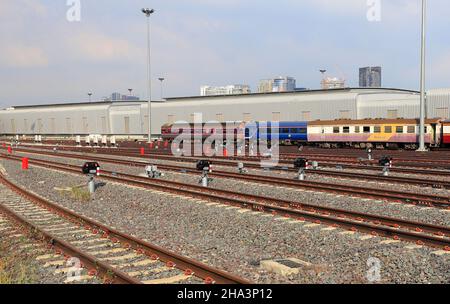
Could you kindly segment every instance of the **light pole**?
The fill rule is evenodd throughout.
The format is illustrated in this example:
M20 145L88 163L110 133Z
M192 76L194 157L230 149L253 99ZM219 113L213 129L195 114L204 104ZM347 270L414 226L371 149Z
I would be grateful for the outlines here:
M148 69L147 73L148 79L148 141L150 144L151 140L151 88L151 60L150 29L150 15L154 13L154 9L145 8L141 11L146 15L147 19L147 36L148 58Z
M325 87L325 74L327 71L326 69L323 69L319 70L322 75L321 85L321 89L324 89Z
M93 94L94 93L90 92L88 93L89 99L89 104L91 102L91 98Z
M426 62L426 9L427 5L426 0L422 0L422 19L421 42L421 56L420 89L420 116L419 147L418 151L423 152L427 151L425 145L425 131L426 101L425 90L426 82L425 84Z
M163 81L166 79L162 77L158 78L159 82L160 80L161 86L161 102L163 99Z
M133 89L128 89L129 93L130 98L132 95L132 93Z

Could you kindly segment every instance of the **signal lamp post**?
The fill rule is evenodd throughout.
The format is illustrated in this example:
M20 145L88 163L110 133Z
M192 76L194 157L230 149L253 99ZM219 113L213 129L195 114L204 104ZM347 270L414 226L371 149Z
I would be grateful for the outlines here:
M152 91L151 82L151 55L150 34L150 16L155 12L153 9L145 8L141 11L146 15L147 19L147 37L148 59L148 74L147 72L148 79L148 141L150 144L151 140L151 89Z
M422 0L422 19L421 42L421 61L420 84L420 116L419 149L416 151L423 152L427 151L425 144L425 134L426 100L425 90L426 82L425 84L426 62L426 7L427 3L426 0Z

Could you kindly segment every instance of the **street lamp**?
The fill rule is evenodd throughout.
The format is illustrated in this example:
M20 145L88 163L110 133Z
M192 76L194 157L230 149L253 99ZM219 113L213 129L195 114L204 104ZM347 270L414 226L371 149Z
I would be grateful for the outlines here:
M418 151L423 152L427 151L425 145L425 133L426 101L425 90L426 82L425 84L426 62L426 4L427 6L426 0L422 0L422 20L421 43L421 56L420 89L420 116L419 147Z
M148 69L147 73L148 81L148 141L150 144L151 140L151 88L151 58L150 37L150 15L154 13L154 9L144 8L143 7L142 12L146 15L147 19L147 35L148 57Z
M90 92L88 94L89 98L89 102L91 102L91 98L93 94L94 93Z
M161 102L163 99L163 81L166 79L162 77L158 78L159 82L160 80L161 86Z

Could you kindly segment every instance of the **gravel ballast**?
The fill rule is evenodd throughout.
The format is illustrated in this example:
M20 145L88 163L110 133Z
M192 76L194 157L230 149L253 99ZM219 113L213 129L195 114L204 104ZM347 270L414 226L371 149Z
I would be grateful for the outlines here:
M234 179L215 178L210 186L215 189L230 190L241 193L252 194L274 198L280 198L285 200L335 208L355 211L377 215L381 215L437 225L446 226L450 226L450 213L445 210L434 208L424 208L406 204L392 203L384 201L371 199L365 199L343 195L334 195L327 193L310 190L305 191L299 188L281 188L274 185L247 182ZM390 190L396 190L420 193L425 194L427 189L434 194L444 195L444 193L450 193L448 190L442 190L404 185L402 188L397 185L390 185L377 183L366 185L373 188L383 185ZM167 171L162 179L191 184L198 185L199 177L194 175ZM141 167L133 167L122 165L118 165L107 163L101 163L102 169L108 171L119 172L137 175L142 174L145 170ZM82 160L44 156L35 154L31 157L46 160L50 160L80 166L84 163ZM327 182L336 183L337 178L328 178ZM265 174L261 171L256 174ZM346 181L351 185L352 181Z
M450 283L449 255L439 256L433 253L435 249L429 248L407 249L411 244L402 242L390 244L380 244L385 239L377 237L365 240L360 239L363 235L358 233L342 235L342 230L323 231L326 226L307 227L311 223L292 223L272 216L252 213L239 213L240 209L229 209L177 196L162 194L108 182L97 190L91 201L85 203L59 193L54 187L70 187L87 182L85 177L34 167L27 171L20 170L20 163L2 160L1 162L7 171L9 178L31 190L79 213L90 217L163 247L259 283L368 283L366 276L370 268L367 264L370 257L378 258L381 263L381 283ZM299 274L285 277L264 270L259 267L260 260L294 258L312 263L312 267L301 268ZM235 189L237 181L233 181L231 187Z

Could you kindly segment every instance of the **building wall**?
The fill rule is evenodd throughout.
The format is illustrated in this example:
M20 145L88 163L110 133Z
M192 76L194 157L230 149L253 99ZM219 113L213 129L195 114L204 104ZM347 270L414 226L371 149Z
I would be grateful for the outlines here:
M244 99L237 97L222 97L195 99L184 99L177 101L167 103L155 104L154 108L155 120L152 126L154 128L169 121L169 116L171 118L175 117L175 121L183 121L192 122L192 116L196 113L203 113L203 121L212 121L219 117L223 117L223 121L241 121L250 120L254 121L263 120L274 120L274 117L284 121L289 121L327 119L339 115L340 111L347 113L348 118L356 118L356 98L357 94L344 91L339 93L329 94L320 93L302 94L291 93L285 94L279 94L257 95L249 96ZM304 118L304 113L309 113L308 119ZM143 109L147 110L145 104ZM326 102L327 106L323 106Z
M203 121L264 121L271 120L294 121L305 121L343 119L386 118L417 118L419 114L419 94L415 92L378 89L346 89L342 90L294 92L275 94L257 94L251 95L169 99L166 103L154 102L152 106L152 134L159 135L162 124L180 121L193 122L194 115L201 112ZM115 102L111 103L43 106L20 108L0 111L0 134L23 134L27 135L42 134L83 135L88 134L143 135L147 134L148 125L147 102ZM449 117L450 99L450 89L430 91L428 95L428 117L433 118L439 113L445 112Z
M409 94L404 94L400 95L396 94L360 94L358 97L357 108L358 106L358 119L375 118L390 118L394 119L399 118L417 118L419 115L419 93L411 93Z
M435 89L429 91L427 95L427 112L428 118L439 118L450 119L450 89Z

